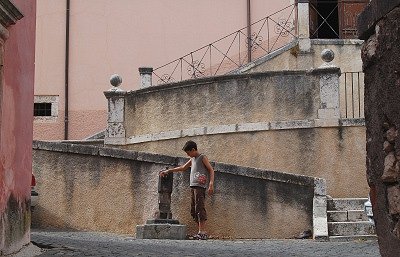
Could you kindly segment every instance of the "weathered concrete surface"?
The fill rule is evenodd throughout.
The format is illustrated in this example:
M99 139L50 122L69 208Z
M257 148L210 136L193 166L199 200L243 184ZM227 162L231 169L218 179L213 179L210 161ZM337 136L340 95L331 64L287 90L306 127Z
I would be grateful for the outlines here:
M158 206L158 197L157 190L158 172L167 166L172 167L183 163L188 159L111 148L44 142L35 142L33 158L34 162L33 168L37 178L37 190L40 196L32 218L34 227L46 227L67 228L81 230L104 231L128 234L134 234L136 225L144 224L149 218L153 218ZM208 233L219 237L246 238L289 238L313 227L312 213L314 193L322 196L326 191L318 186L320 181L311 177L282 173L219 163L215 163L215 195L206 199L206 207L209 216L207 227ZM172 210L174 218L187 225L189 234L195 233L197 228L189 216L190 194L188 184L189 172L174 174L174 190L172 194Z
M312 74L306 75L305 71L274 72L214 77L159 86L129 92L126 97L125 124L127 137L137 135L209 125L221 125L269 121L285 121L317 118L317 111L319 107L319 81L321 74Z
M399 223L400 205L398 192L399 184L398 175L400 171L398 166L400 159L399 153L400 139L398 132L400 125L400 89L400 70L400 49L399 45L400 37L400 2L384 0L380 1L373 0L359 19L359 26L361 34L366 40L362 52L363 65L365 76L365 98L367 137L367 175L369 184L371 188L371 198L379 243L382 256L400 256L400 242Z
M326 179L328 195L335 197L366 197L368 193L368 185L365 178L365 127L361 126L312 128L263 131L257 131L246 133L232 133L189 137L197 142L201 150L206 153L214 161L258 168L262 169L266 167L271 170L287 172ZM185 153L180 149L189 138L183 138L143 143L123 146L135 151L145 151L183 157Z
M183 82L122 93L126 98L124 129L126 133L126 144L118 147L139 151L143 151L178 156L184 154L180 149L188 138L195 140L204 152L216 161L234 164L325 178L328 184L328 194L334 197L365 197L368 193L368 187L365 181L365 128L359 124L344 126L345 121L338 118L338 104L336 83L332 83L331 92L325 92L328 97L321 100L320 84L325 76L336 76L340 70L336 68L318 69L311 72L303 71L285 71L224 76ZM360 183L351 183L350 176ZM106 143L112 144L111 138L106 138ZM335 102L331 99L336 92Z

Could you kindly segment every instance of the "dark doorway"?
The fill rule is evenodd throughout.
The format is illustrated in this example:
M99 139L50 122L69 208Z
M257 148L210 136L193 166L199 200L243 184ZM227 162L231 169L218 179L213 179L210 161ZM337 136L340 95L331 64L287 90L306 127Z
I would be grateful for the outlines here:
M338 8L338 3L337 1L327 0L323 0L318 2L318 10L321 15L318 16L319 33L318 32L320 38L326 38L330 39L339 38L339 31Z
M310 38L333 39L357 38L357 28L356 24L358 15L363 11L369 0L309 0L310 20Z
M317 1L310 1L310 23L313 27L310 32L310 37L314 38L335 39L340 38L339 25L339 21L338 0L319 0Z

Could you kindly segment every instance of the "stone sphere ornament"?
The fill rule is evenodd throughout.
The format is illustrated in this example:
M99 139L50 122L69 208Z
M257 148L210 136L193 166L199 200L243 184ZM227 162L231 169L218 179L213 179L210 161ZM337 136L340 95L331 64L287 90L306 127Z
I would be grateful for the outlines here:
M110 78L110 84L115 87L116 87L120 86L122 82L122 78L121 76L117 74L113 74Z
M322 49L321 56L322 60L327 63L331 62L334 58L335 56L334 52L330 49L324 49L323 51Z

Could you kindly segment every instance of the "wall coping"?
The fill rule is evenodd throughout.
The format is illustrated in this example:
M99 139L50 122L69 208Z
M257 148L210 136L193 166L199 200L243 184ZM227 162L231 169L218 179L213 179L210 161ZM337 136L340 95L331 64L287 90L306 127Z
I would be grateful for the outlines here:
M311 39L311 43L314 45L362 45L364 41L359 39Z
M293 48L298 44L298 40L299 39L295 38L291 42L284 46L263 56L258 58L247 64L243 65L243 66L228 73L229 74L240 74L245 72L267 61L272 59Z
M23 18L23 14L17 9L11 1L7 0L3 0L1 1L0 2L0 37L2 40L6 40L8 38L9 34L8 30L7 29L10 25L14 25L19 20Z
M327 120L323 119L309 119L303 120L281 121L233 124L212 126L197 127L179 130L167 131L156 133L132 136L120 143L127 144L132 144L165 140L174 139L190 136L214 135L218 134L241 133L248 132L271 131L278 130L301 129L319 128L340 127L349 127L358 126L362 127L365 126L365 118L360 118L358 119L331 119ZM114 144L113 138L106 138L105 144ZM116 142L115 144L120 144Z
M11 1L7 0L2 0L0 3L0 22L3 26L7 27L14 24L23 17L23 15L14 5Z
M266 77L271 77L293 75L302 75L311 74L311 75L328 73L326 74L340 73L340 69L336 67L330 67L322 69L300 70L295 70L273 71L251 73L231 74L209 77L193 79L170 83L162 84L136 90L124 91L104 91L104 95L108 98L113 97L124 97L134 95L139 95L146 94L158 91L163 91L189 87L201 85L205 85L214 83L219 82L225 82L231 80L245 80L253 78Z

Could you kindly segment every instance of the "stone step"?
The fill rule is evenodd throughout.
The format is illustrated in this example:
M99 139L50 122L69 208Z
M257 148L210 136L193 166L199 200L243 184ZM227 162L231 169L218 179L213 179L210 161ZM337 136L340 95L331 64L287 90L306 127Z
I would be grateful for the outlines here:
M375 235L375 229L373 224L372 224L368 221L359 221L357 222L328 222L328 230L329 236L345 236L364 235Z
M377 240L377 236L375 235L354 235L352 236L331 236L329 237L329 241L334 242L341 242L358 241L364 241Z
M364 203L369 199L367 198L335 198L331 199L327 199L327 210L330 211L337 211L356 210L363 210L364 208Z
M327 211L327 214L328 222L349 222L364 221L368 221L368 218L364 210L348 210L346 211Z

